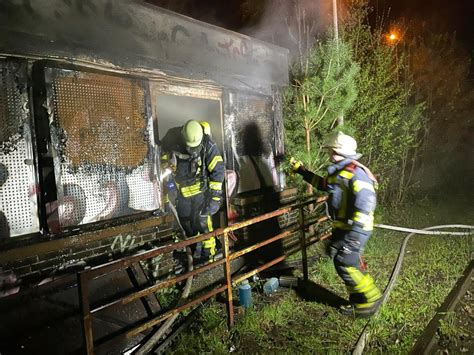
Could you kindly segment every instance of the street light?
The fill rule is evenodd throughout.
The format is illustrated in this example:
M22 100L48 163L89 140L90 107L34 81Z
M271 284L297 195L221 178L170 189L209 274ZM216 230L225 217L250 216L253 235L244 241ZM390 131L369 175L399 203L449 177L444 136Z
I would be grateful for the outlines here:
M339 37L338 34L338 23L337 4L337 0L332 0L333 19L334 33L334 37L336 41L336 45L337 45Z
M334 37L336 44L337 49L339 44L338 24L337 4L337 0L332 0L333 19L334 31ZM337 122L339 126L344 124L344 117L342 113L337 117Z
M399 42L400 42L402 35L401 37L400 31L396 29L392 29L389 33L385 35L386 41L390 44L396 44Z

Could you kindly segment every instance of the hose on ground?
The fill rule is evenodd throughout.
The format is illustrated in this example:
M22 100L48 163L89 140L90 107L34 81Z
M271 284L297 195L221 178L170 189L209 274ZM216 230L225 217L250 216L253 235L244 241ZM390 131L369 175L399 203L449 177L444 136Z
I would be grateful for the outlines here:
M403 227L393 226L382 224L375 224L375 228L376 227L389 230L404 232L415 234L426 235L468 235L471 233L461 232L437 231L431 231L427 229L429 228L423 229L415 229ZM444 229L447 226L443 226Z
M388 283L381 298L379 309L388 301L390 294L394 287L397 278L401 268L407 244L411 237L416 234L441 235L462 235L466 236L472 234L472 232L459 232L437 231L437 229L451 228L466 229L474 229L474 226L453 224L454 225L444 225L427 227L421 230L399 227L390 226L381 224L376 225L376 227L386 229L405 232L409 232L410 234L404 238L402 245L401 245L399 254ZM361 355L369 338L369 328L373 321L377 318L379 313L377 311L366 324L361 334L360 335L352 353L354 355Z
M159 341L166 333L171 327L180 314L176 313L165 321L161 327L144 343L140 345L140 346L134 354L139 355L149 354ZM185 286L178 302L178 306L184 303L190 293L193 281L193 276L190 276L186 281ZM190 247L186 247L187 267L187 271L190 272L193 270L193 254ZM184 237L186 235L185 231L181 224L174 204L170 200L169 206Z
M172 325L176 319L179 315L179 313L176 313L165 321L165 323L144 343L140 347L135 354L140 355L149 354L159 341ZM193 275L187 279L187 280L179 301L178 302L178 306L186 300L189 295L191 288L193 280ZM193 261L192 252L190 247L186 247L186 252L188 264L188 272L193 271Z

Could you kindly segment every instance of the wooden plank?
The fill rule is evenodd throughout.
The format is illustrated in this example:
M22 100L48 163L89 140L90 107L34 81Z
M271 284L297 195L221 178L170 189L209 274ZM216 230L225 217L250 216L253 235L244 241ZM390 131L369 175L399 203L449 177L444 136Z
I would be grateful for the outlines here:
M436 345L438 340L436 333L440 324L440 320L442 320L448 312L453 312L461 298L466 292L470 285L472 276L474 275L474 261L472 261L465 270L462 276L460 277L451 291L432 319L428 324L424 331L415 344L410 353L414 355L417 354L429 354L433 353L433 349Z

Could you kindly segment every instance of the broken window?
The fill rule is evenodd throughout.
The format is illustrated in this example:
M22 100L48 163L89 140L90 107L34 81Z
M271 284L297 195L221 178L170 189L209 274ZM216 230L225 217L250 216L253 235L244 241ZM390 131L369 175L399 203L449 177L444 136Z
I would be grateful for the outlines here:
M159 138L162 139L171 128L182 126L187 121L191 119L201 121L207 121L210 125L212 138L218 146L221 152L223 148L220 101L213 99L208 99L185 96L179 96L160 93L156 95L156 107L158 126Z
M217 145L222 155L223 153L224 142L222 132L221 101L221 91L215 87L209 88L196 82L190 86L172 85L174 84L165 85L156 83L151 85L152 97L154 98L153 105L157 121L156 125L159 139L163 139L171 129L183 126L186 122L191 119L199 121L204 121L209 122L212 138ZM215 227L224 223L223 216L217 215L212 219ZM173 202L174 198L173 193L168 193L169 201Z

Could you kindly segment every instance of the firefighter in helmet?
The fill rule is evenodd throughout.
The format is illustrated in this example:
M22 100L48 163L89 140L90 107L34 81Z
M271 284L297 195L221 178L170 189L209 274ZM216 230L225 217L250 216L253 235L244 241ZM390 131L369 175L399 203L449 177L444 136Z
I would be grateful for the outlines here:
M189 120L182 126L170 130L162 140L162 150L167 153L162 156L162 160L166 161L173 166L173 177L177 189L176 208L180 222L188 238L196 235L213 231L212 216L217 213L220 207L222 198L222 187L225 171L223 159L216 144L210 136L210 125L204 121ZM194 259L213 260L216 250L216 241L214 237L197 244L194 253Z
M301 175L304 180L318 189L329 192L329 211L333 221L332 237L329 247L329 253L334 263L337 272L344 282L348 291L350 304L342 306L340 310L346 314L353 314L360 317L369 316L376 311L382 294L376 286L372 277L361 270L360 261L361 254L373 230L374 212L376 205L376 194L377 182L371 171L357 160L362 156L356 151L357 147L356 139L340 132L330 136L325 146L328 150L332 164L328 168L328 175L324 178L317 175L306 169L301 162L291 158L290 163L293 171Z

